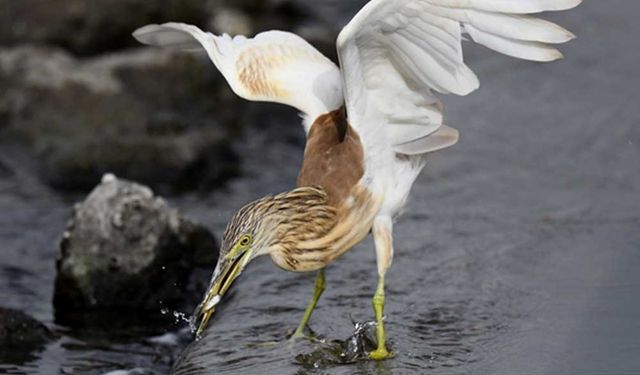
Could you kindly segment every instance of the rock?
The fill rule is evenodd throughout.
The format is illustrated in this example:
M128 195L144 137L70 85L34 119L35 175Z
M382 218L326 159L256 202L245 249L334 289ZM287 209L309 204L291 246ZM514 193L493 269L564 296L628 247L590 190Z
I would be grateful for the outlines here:
M104 312L117 312L120 317L128 315L123 311L135 311L137 316L159 315L162 309L193 309L201 297L206 282L202 282L195 290L190 278L193 269L199 266L206 267L209 271L214 267L217 256L216 242L213 236L203 227L184 218L146 187L132 182L118 179L112 175L105 175L101 184L92 191L85 201L76 206L71 220L60 244L61 253L57 263L57 275L55 283L54 303L57 321L63 324L72 324L73 315L79 313Z
M201 1L193 0L96 0L89 1L81 0L66 0L63 7L60 3L45 0L0 0L0 44L11 45L22 43L32 43L58 45L81 55L93 54L121 48L128 45L135 45L130 36L131 31L145 24L172 21L179 21L200 24L206 20L206 14L202 10Z
M58 49L27 46L0 50L0 116L7 119L0 131L7 138L20 141L31 154L40 161L40 175L53 187L68 190L88 189L95 185L103 173L111 172L152 186L157 189L178 190L217 185L238 171L237 159L231 150L228 128L232 130L235 116L241 112L241 101L232 94L221 76L204 55L174 52L161 49L143 48L81 61Z
M22 312L15 310L0 307L0 363L16 363L20 364L30 360L33 352L42 349L46 343L53 339L57 336L41 323Z
M78 58L63 49L47 46L24 45L0 50L0 147L20 141L27 153L37 160L38 174L49 185L59 190L85 191L93 187L102 174L109 172L145 184L162 193L216 187L240 172L239 161L232 149L232 144L240 132L239 120L250 104L236 97L205 55L155 49L123 50L114 54ZM0 41L51 43L77 50L100 44L88 29L93 30L95 24L104 24L106 42L95 51L122 47L134 42L129 33L141 24L169 20L195 22L195 14L208 20L212 31L249 34L268 29L283 29L298 33L335 61L335 37L338 31L313 11L313 7L297 0L212 0L205 2L179 1L101 0L89 2L72 0L64 7L42 0L0 0L0 22ZM241 122L262 123L261 118ZM72 38L88 38L79 42ZM110 37L122 33L125 37Z
M250 35L257 32L271 29L294 30L303 25L322 21L325 29L332 28L331 23L320 19L315 4L298 0L211 0L207 1L187 0L95 0L91 1L77 0L66 0L64 8L54 2L43 0L0 0L0 45L14 45L27 43L59 46L71 51L76 55L93 55L104 52L117 50L136 44L129 35L132 31L144 24L172 21L190 23L219 32Z

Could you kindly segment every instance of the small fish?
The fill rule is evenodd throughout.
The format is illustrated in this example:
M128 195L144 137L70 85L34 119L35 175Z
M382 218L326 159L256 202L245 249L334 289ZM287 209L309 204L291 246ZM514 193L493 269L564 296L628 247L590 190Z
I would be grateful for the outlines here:
M214 308L220 301L221 300L221 296L217 294L209 301L208 301L205 307L205 310L210 310Z

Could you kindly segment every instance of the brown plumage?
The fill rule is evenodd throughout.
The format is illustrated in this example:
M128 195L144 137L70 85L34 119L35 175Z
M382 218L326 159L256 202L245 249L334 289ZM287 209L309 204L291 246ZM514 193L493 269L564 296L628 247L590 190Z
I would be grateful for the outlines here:
M331 204L338 205L348 197L364 173L363 155L363 148L359 137L346 120L344 108L320 116L310 128L305 149L303 165L298 177L298 186L319 186L327 192Z
M275 196L269 196L248 204L239 210L230 221L226 229L222 249L230 249L244 234L252 234L256 239L254 247L266 249L276 264L286 270L304 272L323 268L365 237L369 231L379 203L366 189L358 184L364 173L362 145L358 136L349 125L344 116L344 110L340 109L321 116L316 120L309 131L303 164L298 180L298 188Z
M286 65L290 60L282 55L276 56L265 54L258 48L254 50L248 50L240 54L236 62L236 68L238 72L238 79L246 88L251 95L267 97L285 97L290 94L274 80L269 79L269 77L275 69Z
M243 235L250 234L255 238L254 246L267 249L271 252L275 249L292 255L295 251L297 243L317 239L329 233L336 223L337 209L328 203L328 197L325 191L317 187L304 187L273 196L268 196L250 203L240 209L232 218L226 227L222 249L231 249ZM296 270L298 263L292 256L286 256L281 267L287 269Z

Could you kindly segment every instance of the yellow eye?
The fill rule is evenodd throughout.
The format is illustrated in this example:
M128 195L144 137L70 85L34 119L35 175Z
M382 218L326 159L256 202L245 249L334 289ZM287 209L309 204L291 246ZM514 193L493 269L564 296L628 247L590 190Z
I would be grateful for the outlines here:
M244 253L252 243L253 239L251 235L243 235L238 241L234 247L231 250L225 257L227 259L233 259L240 255Z
M247 235L245 235L240 239L239 243L241 247L242 246L245 247L250 245L252 240L251 236Z

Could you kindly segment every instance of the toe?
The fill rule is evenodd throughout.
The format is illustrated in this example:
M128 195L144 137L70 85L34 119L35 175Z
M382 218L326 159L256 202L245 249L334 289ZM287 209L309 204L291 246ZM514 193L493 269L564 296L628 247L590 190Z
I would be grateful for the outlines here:
M369 358L375 360L384 360L390 358L392 358L395 354L391 353L384 348L380 349L381 348L369 353Z

